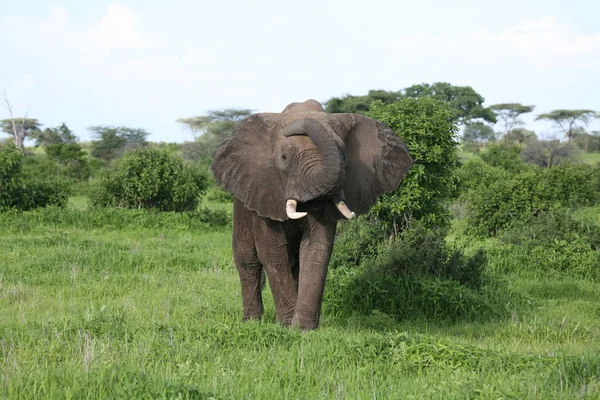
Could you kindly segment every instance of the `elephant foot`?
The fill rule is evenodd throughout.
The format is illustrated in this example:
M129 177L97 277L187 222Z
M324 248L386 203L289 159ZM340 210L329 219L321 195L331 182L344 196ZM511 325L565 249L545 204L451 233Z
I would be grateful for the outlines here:
M319 318L303 318L295 314L293 318L292 317L291 325L298 328L303 331L313 330L318 328L319 324Z

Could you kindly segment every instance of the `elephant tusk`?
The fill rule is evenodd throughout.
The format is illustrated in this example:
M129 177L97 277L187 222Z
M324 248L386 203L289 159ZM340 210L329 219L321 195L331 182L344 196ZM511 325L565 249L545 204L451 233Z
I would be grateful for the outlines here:
M339 202L335 202L335 205L342 215L346 218L350 220L355 219L356 216L355 213L350 210L347 206L344 201L337 201Z
M300 212L296 211L297 205L297 201L292 199L288 199L286 203L286 213L289 219L300 219L306 216L308 212Z

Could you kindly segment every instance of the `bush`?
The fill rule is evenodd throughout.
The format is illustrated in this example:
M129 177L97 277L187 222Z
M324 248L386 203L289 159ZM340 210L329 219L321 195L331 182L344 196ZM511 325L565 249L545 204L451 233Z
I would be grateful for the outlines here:
M388 241L387 231L382 226L366 216L362 216L353 221L339 221L338 236L337 234L331 259L329 264L331 268L336 269L342 267L358 267L363 259L374 258L383 250L387 247Z
M531 168L517 174L503 173L492 167L479 169L473 164L461 172L463 192L460 197L468 204L468 224L471 231L479 234L495 235L501 230L520 220L527 220L543 212L565 207L571 207L596 204L600 201L600 168L584 164L574 165L561 165L557 167L545 169L539 168Z
M387 229L388 235L396 234L409 220L418 220L428 226L437 226L448 225L451 215L448 209L448 201L452 195L455 182L455 170L460 164L458 153L458 143L455 138L458 129L452 121L452 111L446 103L429 98L407 98L392 104L385 104L380 101L372 103L368 115L389 125L406 143L414 163L401 185L394 193L383 195L370 212L370 216L375 219Z
M448 246L444 241L445 231L441 229L431 230L419 225L405 230L393 244L375 260L371 259L363 262L359 268L333 268L325 294L325 306L334 313L349 315L356 313L367 315L377 312L383 313L395 319L429 319L455 321L463 319L480 320L509 316L513 308L518 306L522 300L506 290L500 282L486 282L483 273L487 262L486 253L482 249L467 257L461 250Z
M220 186L213 184L208 190L206 195L206 199L211 201L215 201L225 203L230 203L233 201L233 197L230 193L225 190Z
M509 228L500 233L498 237L502 245L493 250L493 268L501 272L532 273L544 276L551 274L565 274L587 279L598 279L600 275L600 226L590 221L576 219L570 211L563 209L551 210L534 217L516 222Z
M574 155L573 147L567 143L562 143L556 139L551 141L534 141L528 144L523 150L521 155L523 159L526 162L545 168L553 167L567 161L571 161Z
M480 156L483 161L489 165L495 167L499 167L507 171L514 172L522 171L525 167L524 163L520 156L521 152L521 147L516 144L496 143L488 146L485 151L481 152Z
M25 158L22 152L11 143L0 147L0 211L4 211L10 209L24 210L29 210L40 207L53 206L63 207L67 204L70 193L70 189L68 185L65 181L51 177L35 177L27 176L23 168Z
M95 206L111 206L125 208L140 208L182 212L196 209L199 201L207 186L207 175L196 166L184 164L182 159L169 153L164 150L152 148L140 148L126 153L117 165L103 176L98 189L91 197L91 204Z

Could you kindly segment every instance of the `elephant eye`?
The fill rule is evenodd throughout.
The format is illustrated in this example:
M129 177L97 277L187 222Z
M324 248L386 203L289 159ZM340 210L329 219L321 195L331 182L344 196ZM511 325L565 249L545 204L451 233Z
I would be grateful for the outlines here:
M282 154L281 158L283 159L281 160L286 160L287 158L288 157L284 154Z

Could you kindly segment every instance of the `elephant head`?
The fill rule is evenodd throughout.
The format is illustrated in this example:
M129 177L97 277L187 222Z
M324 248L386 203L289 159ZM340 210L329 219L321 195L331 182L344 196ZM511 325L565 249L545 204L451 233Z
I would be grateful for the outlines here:
M292 103L280 113L264 113L254 114L245 119L230 138L221 145L217 152L211 167L218 182L244 204L246 208L255 211L258 215L278 221L303 218L307 213L299 210L299 204L310 204L316 201L330 201L334 203L342 216L349 219L366 212L376 201L380 194L395 190L413 162L404 143L387 125L368 117L356 114L328 114L316 100L309 100L303 103Z

